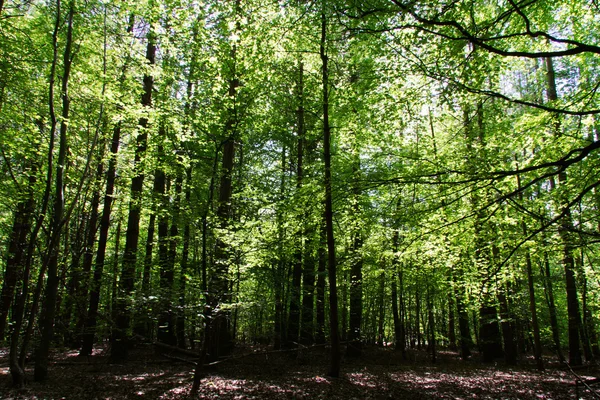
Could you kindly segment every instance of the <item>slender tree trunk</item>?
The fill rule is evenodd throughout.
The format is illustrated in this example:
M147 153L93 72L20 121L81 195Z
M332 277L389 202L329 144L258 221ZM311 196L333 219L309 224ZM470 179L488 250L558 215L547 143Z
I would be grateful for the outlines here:
M340 340L346 342L347 338L348 329L347 331L348 322L349 306L349 270L342 270L342 275L340 284L338 288L338 293L341 292L341 299L338 294L338 298L341 304L340 303L338 307L340 315L341 314L339 318L340 322ZM378 316L374 313L374 320L375 322Z
M333 377L338 377L340 373L340 362L341 358L338 313L337 282L336 277L337 272L335 250L335 245L333 221L332 190L331 165L331 129L329 121L329 80L328 57L326 50L327 40L326 0L322 1L321 21L320 57L322 62L323 122L324 171L325 199L325 209L326 231L328 254L329 300L330 307L329 311L331 350L331 362L329 375Z
M70 220L71 229L65 229L64 249L63 254L67 254L71 253L71 264L67 267L63 267L59 287L64 287L67 275L67 271L69 271L69 278L66 284L66 294L63 308L61 313L62 298L59 291L56 304L58 317L56 318L58 327L55 331L55 336L59 337L63 335L63 340L64 344L73 348L77 348L76 339L73 334L77 332L71 325L73 317L73 311L77 311L75 317L79 319L83 311L81 307L83 302L82 295L82 291L86 289L89 279L89 269L86 280L83 273L83 267L80 262L81 258L85 255L85 243L83 239L87 240L90 219L87 217L88 213L83 211L83 206L79 211L80 217L74 221Z
M350 275L350 312L348 338L349 342L346 352L346 354L352 357L360 357L362 350L361 338L362 334L361 328L362 322L363 273L362 275L363 260L361 252L363 239L359 222L355 222L356 226L353 227L352 260ZM360 160L356 143L353 153L354 160L352 168L355 182L353 189L353 204L354 221L358 221L360 216L360 210L359 203L361 192L358 182L360 178ZM382 307L383 310L383 298L382 300Z
M418 350L421 350L422 345L421 336L421 326L420 322L421 308L421 301L420 282L415 283L415 316L414 321L415 319L414 330L414 336L416 340Z
M285 287L286 275L285 270L284 237L283 210L278 208L276 217L278 241L277 252L277 256L272 262L273 277L274 285L275 305L274 348L278 351L283 345L287 344L287 338L284 320L285 320ZM285 168L282 168L279 192L280 200L283 200L285 187ZM285 165L285 146L282 149L282 166Z
M47 271L48 275L45 294L44 309L40 323L42 331L41 341L36 354L34 377L35 381L42 381L47 378L48 370L48 357L53 334L56 311L57 294L59 281L58 276L59 244L58 244L62 229L65 204L64 191L64 176L67 153L67 134L70 105L69 91L68 87L73 56L72 52L74 3L70 1L67 19L67 31L63 61L63 70L61 91L62 103L62 121L60 126L58 155L55 180L55 194L51 227L50 231L54 240L50 242L48 265ZM57 0L57 18L60 18L60 0Z
M109 304L109 313L113 321L116 320L117 316L118 309L117 305L118 299L118 281L120 245L121 243L122 225L121 220L119 220L117 224L115 235L114 246L114 254L112 262L112 274L111 300ZM114 332L116 326L111 326L111 332Z
M121 123L119 122L114 126L110 149L111 155L109 159L106 175L106 185L99 231L98 247L96 253L95 267L91 285L89 303L80 353L82 355L91 355L92 353L96 330L98 310L103 276L106 257L106 248L108 241L108 237L113 199L116 174L116 157L118 152L121 134Z
M310 246L307 245L304 256L305 264L303 270L303 287L302 310L301 337L302 343L306 345L313 343L314 339L314 333L313 335L314 325L313 321L314 317L315 281L314 257L310 257Z
M394 329L395 348L396 350L400 349L401 340L400 329L400 319L398 303L397 282L398 266L398 262L397 257L395 254L392 259L391 280L391 291L392 313L393 317ZM398 230L394 230L393 241L393 247L395 253L398 249L399 235Z
M598 336L592 311L589 305L588 290L588 281L586 276L582 272L582 300L583 322L583 327L588 343L590 356L587 360L591 362L600 357L600 349L598 346ZM582 265L585 257L582 247L581 252ZM580 266L583 270L583 265Z
M500 313L502 333L504 341L504 352L506 363L509 365L516 365L517 361L517 346L514 335L514 329L513 316L511 315L506 292L508 290L504 287L500 287L498 290L498 300L500 308Z
M121 122L119 121L114 126L110 143L110 152L106 174L105 194L104 194L102 214L100 218L98 245L92 279L90 283L89 300L85 321L83 323L83 330L81 336L81 344L80 355L88 356L92 354L96 331L97 319L105 262L111 213L113 202L114 188L116 176L117 156L121 135ZM107 15L107 11L105 6L104 11L104 37L103 60L103 70L106 74L106 64L108 44L107 43L107 27L106 23ZM133 17L131 16L127 32L131 33L133 29ZM103 85L103 92L104 94L106 85ZM123 65L124 72L126 65Z
M219 305L230 303L231 298L230 287L230 281L228 277L230 249L225 240L220 236L216 239L214 258L214 266L210 284L208 288L208 305L211 310L211 318L207 330L207 355L209 361L214 361L227 354L231 351L233 344L230 327L230 312ZM229 229L232 189L232 178L235 156L236 141L237 111L232 105L228 111L228 118L225 125L225 138L223 149L217 216L221 229L225 230ZM236 48L234 44L231 53L231 61L233 65L229 82L229 96L231 100L235 100L239 83L235 67L236 59ZM236 0L235 11L237 15L240 11L240 0Z
M25 225L28 219L30 224L32 215L33 217L34 201L33 195L36 178L36 168L34 163L29 179L28 194L30 203L27 206L29 214L29 218L23 220L23 224L20 228L20 235L25 234L17 239L20 241L19 246L23 246L23 248L14 248L13 243L15 236L11 236L11 241L9 249L9 258L7 261L7 271L9 265L15 265L17 276L15 282L21 281L20 290L16 289L15 300L12 315L12 331L10 336L9 367L13 386L18 387L22 387L25 383L25 375L23 366L19 364L18 357L18 346L28 289L29 283L29 279L30 257L26 254L24 248L26 244L29 228ZM18 258L19 250L21 253L21 259ZM17 216L15 216L15 225L17 220Z
M48 105L50 121L49 142L47 156L47 173L44 194L42 198L42 205L32 232L29 239L25 260L22 289L20 293L17 292L15 308L13 312L13 331L11 335L11 341L9 357L9 361L12 380L15 387L22 387L25 383L24 362L24 357L19 357L19 348L18 343L21 332L29 290L29 282L32 262L38 234L41 229L45 219L50 202L54 161L54 153L57 119L54 104L54 87L56 76L56 69L58 61L58 34L61 23L61 1L57 0L57 6L55 23L52 35L52 43L53 55L50 68L48 91ZM23 341L21 354L26 353L28 341L27 334ZM42 267L45 273L45 262ZM42 123L40 122L40 130L42 130Z
M428 283L427 294L428 323L429 338L428 341L429 341L428 345L431 356L432 363L436 363L437 352L436 351L436 330L434 312L433 300L434 294L434 290L430 283Z
M326 235L324 215L320 225L319 245L317 250L318 266L316 290L316 336L315 340L317 344L321 344L325 343L325 280L327 272Z
M379 278L379 284L377 298L378 312L378 316L377 323L378 321L377 339L377 343L380 347L385 345L385 337L384 333L385 321L385 271L381 271Z
M575 263L573 255L574 245L570 232L573 231L573 224L570 209L561 210L564 214L560 221L558 229L559 234L563 243L563 264L565 272L565 280L567 296L568 327L569 347L569 365L576 366L582 364L582 359L579 336L581 321L575 275ZM546 58L547 76L547 94L549 102L553 102L558 99L557 94L553 64L551 58ZM567 185L567 175L565 171L561 171L558 175L558 185ZM555 135L559 135L560 123L557 119L555 129ZM551 183L551 187L556 186Z
M584 258L583 247L580 252L580 255L577 260L577 268L579 273L582 302L582 308L583 320L580 326L580 332L583 348L585 358L588 363L594 362L594 356L590 342L588 326L586 323L586 314L591 314L588 305L588 299L587 280L583 266Z
M187 305L186 298L187 276L188 272L189 254L191 230L189 218L185 218L184 228L183 231L181 261L181 270L179 288L179 308L176 321L177 337L177 343L180 348L186 348L185 337L186 315L186 307ZM191 167L186 169L186 188L184 192L185 204L189 205L191 201L192 170ZM179 184L179 191L181 191L181 184ZM182 177L177 179L184 179Z
M147 233L145 245L145 251L142 275L142 293L144 297L140 307L137 313L136 324L134 331L138 334L145 337L152 337L154 330L154 324L150 315L150 310L152 306L150 302L154 246L156 225L156 210L153 208L148 220Z
M561 362L565 361L560 340L560 333L558 324L557 313L554 297L552 279L548 254L545 252L543 265L541 265L541 272L543 277L545 291L550 317L550 322L553 339L558 357Z
M535 295L534 280L530 251L526 250L525 255L525 260L528 284L529 304L529 308L531 315L531 320L534 338L534 356L538 370L543 371L544 367L542 356L542 350L540 330L537 315L537 311ZM527 225L524 219L522 219L521 224L522 232L524 237L528 237L528 232ZM517 174L517 186L519 190L519 199L523 201L523 196L521 190L521 185L520 176Z
M115 304L116 325L111 340L111 352L110 357L112 362L124 362L128 357L129 343L128 330L131 324L132 311L130 302L130 298L133 293L139 236L139 225L142 205L141 204L144 179L145 175L141 164L146 152L148 135L147 131L148 123L148 116L142 116L139 121L139 131L136 140L134 163L135 172L131 182L129 210L126 234L126 239L120 283ZM153 78L150 74L143 77L143 86L142 105L148 110L152 104ZM147 39L146 59L151 66L155 64L156 47L154 33L150 32Z
M459 339L461 354L461 358L464 360L468 359L471 355L471 350L473 343L470 329L468 312L466 306L465 292L466 290L463 284L463 279L462 264L453 276L454 282L454 292L456 300L456 305L458 317L459 329Z
M8 247L8 256L6 262L5 272L0 297L0 343L4 340L7 319L14 295L17 283L22 279L24 263L24 258L28 235L30 231L35 203L34 196L34 187L37 181L36 174L37 169L35 164L32 164L26 189L21 193L22 198L17 205L15 213L13 226Z
M450 350L456 351L458 349L456 335L456 328L455 305L455 296L452 290L449 290L447 295L448 319L448 338L449 346ZM450 289L452 284L450 280L449 285Z
M176 338L173 325L172 302L172 289L174 281L174 270L169 258L169 243L171 239L169 233L169 218L168 211L170 207L167 187L170 186L170 180L165 171L163 143L159 143L157 151L159 164L155 172L154 193L159 203L158 222L158 248L160 275L160 280L159 284L160 288L159 309L157 336L157 341L171 345L176 345ZM164 141L166 136L164 122L161 122L158 135L160 141ZM175 220L171 223L176 224Z
M102 151L98 160L98 164L96 174L96 180L94 190L90 204L90 217L88 221L88 227L83 256L83 261L81 271L81 286L76 301L77 318L76 329L77 341L76 345L81 347L82 330L85 325L87 310L86 304L88 300L90 277L93 261L94 246L96 241L96 236L98 224L98 219L99 215L98 210L100 202L100 186L104 172L104 168L102 158ZM100 147L104 150L104 144Z
M400 264L400 269L398 273L399 289L399 303L400 307L399 311L400 333L400 349L402 353L402 358L405 359L407 358L406 347L406 338L407 334L406 319L406 313L407 315L405 300L404 277L404 271L403 264Z

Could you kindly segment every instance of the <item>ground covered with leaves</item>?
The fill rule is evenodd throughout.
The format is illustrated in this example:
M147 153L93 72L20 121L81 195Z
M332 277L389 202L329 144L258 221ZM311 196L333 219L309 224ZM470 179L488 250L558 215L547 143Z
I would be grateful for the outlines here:
M442 352L434 365L426 353L418 351L410 352L406 361L394 350L373 347L365 350L364 356L359 359L343 359L341 378L333 379L327 376L328 353L325 348L302 349L296 357L284 352L270 352L249 348L238 349L234 359L219 364L216 368L205 371L198 398L203 399L456 399L592 399L597 395L583 389L576 395L574 374L549 361L547 370L539 373L530 361L525 360L516 368L501 364L482 364L476 359L463 361L453 352ZM194 367L175 354L165 356L150 345L139 345L133 350L129 362L121 365L109 364L106 349L98 351L91 357L78 357L75 351L55 352L48 381L44 383L29 382L24 389L11 389L6 349L0 350L0 399L189 399ZM590 379L599 374L596 366L575 371L578 375Z

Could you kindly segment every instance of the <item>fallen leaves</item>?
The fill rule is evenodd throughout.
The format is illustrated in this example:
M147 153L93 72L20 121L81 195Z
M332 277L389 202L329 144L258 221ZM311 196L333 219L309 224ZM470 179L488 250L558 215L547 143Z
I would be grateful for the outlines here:
M401 360L393 350L373 348L367 350L363 358L345 362L342 366L343 376L335 380L323 375L327 367L327 352L323 348L308 357L304 354L301 362L284 354L233 361L220 365L218 371L211 371L202 380L199 399L397 399L557 399L573 398L575 393L573 381L566 371L556 369L538 372L530 364L516 368L482 365L474 361L462 362L453 354L446 354L435 366L427 362L424 353L415 353L411 361ZM187 365L166 360L149 347L142 346L133 350L130 361L123 365L109 364L105 352L97 352L91 357L76 357L71 351L55 354L50 379L45 383L30 382L26 388L18 391L10 389L6 354L0 351L0 375L6 383L0 390L0 399L104 399L141 399L182 400L188 398L193 376L191 368ZM591 395L585 393L580 399L592 399Z

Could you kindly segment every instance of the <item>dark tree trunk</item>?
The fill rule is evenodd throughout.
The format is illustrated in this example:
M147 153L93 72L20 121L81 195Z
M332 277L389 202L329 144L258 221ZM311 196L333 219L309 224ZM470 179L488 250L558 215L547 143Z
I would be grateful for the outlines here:
M314 320L314 300L315 282L314 257L310 257L310 248L305 251L304 259L305 263L303 270L303 286L302 309L301 340L303 344L307 345L313 343L314 339L313 331L314 327L313 318Z
M558 232L563 244L563 264L565 272L565 280L567 296L568 327L569 347L569 364L573 366L582 365L582 359L579 332L580 332L581 320L577 291L575 273L575 264L573 255L574 245L570 232L574 230L570 208L561 210L564 214L559 223ZM547 94L549 102L553 102L558 99L557 94L553 64L551 58L546 58L547 74ZM558 185L567 185L567 175L564 170L558 173ZM556 120L555 127L555 135L560 135L560 121ZM551 187L556 186L551 183Z
M162 343L172 345L176 345L176 338L173 324L172 301L172 290L174 279L174 274L173 265L170 261L169 249L169 245L171 238L169 234L169 219L168 211L170 207L167 187L170 186L170 181L165 172L163 143L158 145L158 161L159 165L155 172L154 193L158 201L160 210L158 213L158 248L160 275L160 285L159 311L157 333L157 340ZM164 141L166 134L164 124L162 121L161 123L158 140ZM177 221L171 223L175 225Z
M537 313L535 296L531 258L528 251L525 255L526 267L528 280L529 306L531 315L531 319L534 337L534 357L536 361L537 367L540 371L544 370L544 366L542 356L542 350L539 323L537 317ZM524 232L527 228L523 225Z
M590 341L590 331L588 327L586 316L589 314L591 319L591 312L588 306L588 289L587 279L583 268L584 256L583 249L581 249L581 253L577 260L577 264L581 290L583 322L580 324L581 336L585 359L589 363L595 362L594 361L595 356L592 351L592 347ZM591 333L594 334L593 323Z
M484 299L480 308L479 329L479 344L481 353L482 361L487 363L492 362L496 359L503 356L502 342L502 338L498 322L498 316L496 307L491 304L491 301Z
M320 225L319 244L317 252L318 262L317 280L316 289L316 334L315 341L317 344L321 344L325 343L325 280L327 272L326 233L324 216L323 214L323 219Z
M53 336L59 280L58 276L59 242L62 229L65 203L64 192L64 176L67 153L67 134L70 105L69 91L68 87L73 56L71 51L73 38L73 27L74 3L70 1L67 19L67 33L63 58L63 70L61 90L62 104L62 120L59 135L58 157L56 166L55 187L55 194L50 233L52 237L50 244L48 256L47 278L44 303L44 311L41 316L40 325L42 332L40 343L36 353L34 376L35 381L42 381L47 378L48 370L48 359L50 347ZM60 19L60 3L57 3L57 19Z
M362 269L363 265L362 250L362 242L363 242L361 229L358 223L353 227L352 260L350 282L350 312L348 336L349 343L346 352L347 355L353 357L360 357L362 350L361 336L362 316L363 303L362 305L363 290L362 288L363 280ZM353 206L354 220L357 221L360 216L360 210L359 203L361 191L358 183L355 183L353 190ZM355 150L353 166L353 174L355 182L359 182L360 176L360 160L358 152ZM381 298L381 308L383 311L383 298Z
M300 324L301 285L302 272L302 247L295 250L293 267L292 270L292 280L290 288L290 304L288 322L287 326L286 345L291 348L296 347L298 343Z
M90 279L90 274L93 262L94 244L95 246L99 215L98 211L100 200L100 186L104 173L104 168L102 160L103 149L100 153L96 174L96 180L94 190L90 204L90 217L88 221L88 225L85 245L83 255L83 261L81 271L81 286L76 301L77 318L76 329L77 341L76 343L78 349L81 344L81 342L86 319L88 298ZM101 148L104 149L104 143Z
M428 322L428 331L429 333L428 346L431 356L432 363L435 363L437 355L436 348L436 331L433 302L434 292L433 288L428 284L427 296Z
M228 277L230 249L228 245L222 238L218 236L215 246L213 273L208 288L208 305L211 311L207 329L207 359L212 362L226 355L231 351L233 344L230 327L230 311L219 306L229 303L231 299L230 286L230 281ZM225 128L226 137L223 148L217 215L221 229L226 230L229 226L232 189L232 176L235 157L235 150L236 128L237 123L235 109L230 109ZM229 96L234 98L239 84L235 71L232 71L232 76L229 83ZM232 61L236 59L235 45L232 51ZM236 9L239 8L239 0L236 3Z
M397 257L398 256L394 255L392 260L391 287L391 291L392 313L393 317L394 329L395 349L397 350L401 349L402 342L401 341L401 336L400 319L398 303L397 283L398 267L398 262ZM396 253L398 247L399 237L398 230L394 230L393 241L393 248Z
M450 350L456 351L458 349L456 335L455 307L455 296L452 290L450 290L447 297L448 303L448 342Z
M112 262L112 273L110 274L112 277L111 293L109 307L108 306L109 312L113 321L116 320L117 316L116 314L118 311L117 305L118 289L118 279L119 265L120 259L119 259L121 239L122 229L122 224L120 219L117 224L115 235L114 246L114 254ZM114 331L115 327L111 326L111 331Z
M177 335L177 343L180 348L186 348L185 337L186 313L186 308L187 304L185 295L186 293L190 243L191 229L189 219L185 217L184 229L182 241L181 265L181 269L179 287L179 306L176 323ZM191 199L192 172L191 168L186 168L186 183L187 183L184 196L186 205L190 205ZM184 178L178 176L178 191L181 191L181 184L179 180ZM176 237L176 235L172 235L172 237Z
M378 316L377 323L378 321L377 340L377 344L380 346L384 346L385 344L384 325L385 319L385 271L380 272L378 290L377 296Z
M144 297L140 306L140 310L137 311L136 325L134 328L135 333L145 337L152 337L154 332L154 324L150 315L150 310L152 306L150 303L152 273L154 246L156 223L156 213L154 209L150 215L148 221L144 260L142 275L142 293Z
M461 354L461 358L464 360L468 359L471 355L471 349L473 345L472 336L471 336L468 313L465 302L465 288L463 285L462 270L462 266L459 266L459 271L456 271L459 276L453 275L454 283L454 292L456 299L456 304L459 327L459 339Z
M555 349L561 362L565 361L560 340L560 335L557 314L553 291L552 274L551 276L548 254L545 252L543 265L541 265L541 271L544 278L544 286L550 317L550 322Z
M333 221L331 164L331 129L329 121L329 80L328 57L326 52L327 36L327 22L325 4L325 0L322 6L321 19L320 57L322 62L323 122L324 172L325 200L325 215L328 256L329 300L330 307L329 311L331 348L331 362L329 375L333 377L338 377L340 373L340 362L341 358L338 313L338 305L337 290L335 245Z
M148 222L147 233L145 247L144 266L142 276L142 293L146 296L150 294L151 283L152 279L152 271L153 261L154 245L156 225L156 213L153 211L150 216Z
M71 229L66 229L63 254L71 253L71 263L67 268L63 268L60 281L62 283L59 287L63 287L69 270L69 278L66 284L66 294L64 304L62 311L57 318L55 333L57 337L63 336L64 344L73 348L77 348L76 338L73 334L79 331L73 330L71 324L73 317L74 307L76 312L75 316L78 320L84 317L82 307L83 297L87 297L87 286L89 282L89 269L86 277L83 273L83 267L80 262L85 250L85 244L82 239L87 238L87 234L89 230L90 218L87 218L87 213L82 209L79 210L80 219L74 221L70 220ZM62 298L59 293L56 304L58 314L61 310ZM82 293L85 289L85 295Z
M511 314L506 293L506 288L502 287L498 289L498 300L500 307L500 313L502 333L504 344L504 354L507 365L516 365L517 361L517 344L515 339L514 324L514 319L512 314Z
M400 264L400 271L398 272L399 290L399 303L400 307L399 312L400 334L400 349L402 353L402 358L405 359L407 358L406 347L406 337L407 333L406 320L406 308L405 301L404 278L404 273L403 266L404 265Z
M18 202L14 216L14 221L10 237L4 277L0 299L0 343L4 340L7 319L14 295L17 283L22 279L24 263L24 257L27 244L27 239L31 226L35 203L34 196L34 187L37 181L36 174L37 169L33 163L29 173L27 187L21 195L23 197Z
M538 370L544 370L544 366L542 356L542 349L540 331L537 315L537 311L535 295L534 280L531 257L529 250L526 250L525 255L526 270L528 283L529 307L534 338L534 356ZM524 219L521 222L522 232L524 237L528 237L528 232L527 225ZM520 191L521 189L521 185L520 176L517 174L517 186ZM518 198L523 201L523 195L521 191Z
M128 330L131 324L132 311L130 302L130 298L133 293L137 260L137 254L139 238L139 227L142 205L143 184L145 175L141 163L146 152L148 133L147 135L148 118L144 116L139 119L139 131L136 140L134 163L135 172L131 182L129 210L126 234L126 239L120 283L115 304L115 309L113 313L116 317L116 323L111 340L111 350L110 357L112 362L124 362L128 357L129 343ZM147 109L151 107L152 103L153 79L152 75L145 75L143 79L143 86L142 105ZM154 34L150 32L147 39L146 58L150 66L155 64L156 47Z
M121 124L117 123L113 130L111 145L111 157L109 158L108 167L106 174L106 187L103 205L102 216L100 222L98 245L94 272L90 289L90 297L80 353L82 355L91 355L92 353L96 328L101 286L102 282L106 255L106 248L108 241L108 237L116 174L116 156L118 152L121 130Z

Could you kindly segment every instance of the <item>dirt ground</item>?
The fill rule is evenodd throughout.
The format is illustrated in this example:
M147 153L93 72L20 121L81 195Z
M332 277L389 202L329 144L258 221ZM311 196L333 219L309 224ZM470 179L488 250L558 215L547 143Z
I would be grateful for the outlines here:
M544 372L535 371L533 362L527 358L514 368L500 363L483 365L476 359L462 362L454 352L441 352L435 365L424 351L409 352L408 360L404 360L394 350L368 347L360 359L344 359L342 363L342 377L335 379L327 377L328 352L325 348L303 349L295 359L288 353L275 353L249 354L263 349L248 348L237 349L236 358L222 363L205 373L198 398L205 399L459 399L598 399L597 394L581 389L577 398L574 375L549 358ZM131 353L130 361L121 365L109 364L106 349L97 350L92 357L78 357L76 350L53 353L49 379L44 383L29 382L24 389L11 389L6 349L0 349L0 399L188 399L193 377L193 365L182 361L180 355L173 354L165 356L159 353L150 345L138 345ZM596 366L575 371L578 375L591 379L599 374ZM27 369L28 376L32 376L33 370Z

